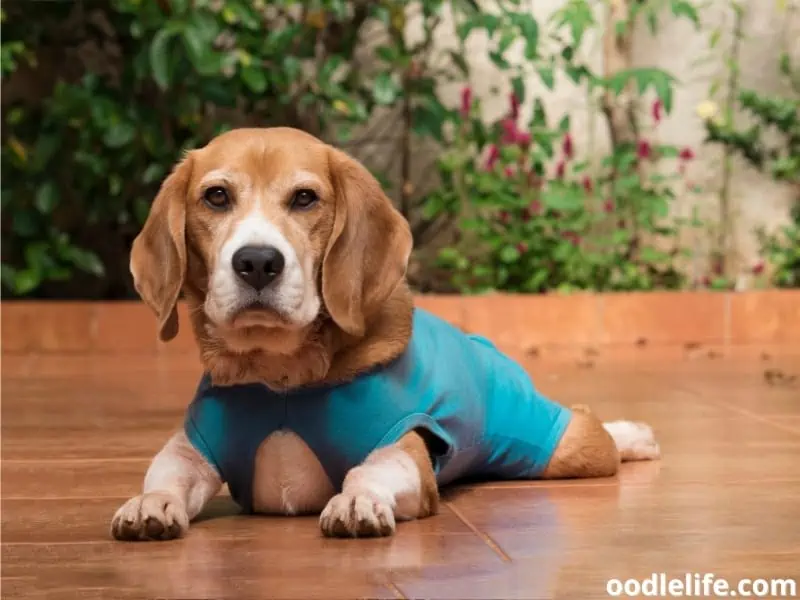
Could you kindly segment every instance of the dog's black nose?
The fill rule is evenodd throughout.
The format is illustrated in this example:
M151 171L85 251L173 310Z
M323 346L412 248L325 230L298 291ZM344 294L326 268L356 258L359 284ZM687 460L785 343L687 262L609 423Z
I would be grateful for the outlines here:
M281 252L272 246L246 246L237 250L232 257L232 266L234 271L240 279L258 292L275 280L283 271L285 264L285 259Z

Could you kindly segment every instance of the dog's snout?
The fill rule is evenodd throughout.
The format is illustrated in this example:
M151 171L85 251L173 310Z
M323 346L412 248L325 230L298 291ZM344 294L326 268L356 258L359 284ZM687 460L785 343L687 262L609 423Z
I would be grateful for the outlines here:
M285 258L279 250L271 246L244 246L234 253L232 259L232 266L234 271L240 279L258 292L274 281L283 271L285 264Z

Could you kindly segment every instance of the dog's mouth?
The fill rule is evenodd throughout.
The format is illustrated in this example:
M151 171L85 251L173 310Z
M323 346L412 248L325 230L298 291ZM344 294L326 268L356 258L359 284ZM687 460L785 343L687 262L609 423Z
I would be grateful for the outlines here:
M291 327L291 322L283 313L272 306L259 301L252 301L241 307L232 317L230 323L232 327L245 329L254 327L267 329Z

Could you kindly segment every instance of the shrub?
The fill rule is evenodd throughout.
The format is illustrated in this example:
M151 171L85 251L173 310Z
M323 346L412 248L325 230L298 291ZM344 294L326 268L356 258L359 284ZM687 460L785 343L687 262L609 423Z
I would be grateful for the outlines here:
M721 144L733 150L750 165L779 181L788 184L795 192L794 204L790 209L790 222L772 233L760 228L757 232L762 254L772 267L768 273L774 286L789 288L800 287L800 70L793 66L789 54L783 53L780 59L780 72L786 78L793 93L791 97L771 97L754 90L744 89L738 93L738 108L750 117L750 125L738 128L730 115L719 116L713 115L705 121L708 142ZM758 263L753 268L754 274L759 275L764 271L764 264Z
M403 101L429 135L431 116L444 111L433 93L433 76L422 67L427 47L409 46L402 34L405 23L404 3L330 0L311 2L248 0L115 0L103 3L46 2L37 4L34 12L28 3L11 3L3 30L2 71L15 74L3 86L2 207L2 283L4 291L16 295L116 298L133 295L127 264L130 244L143 222L161 180L184 150L202 145L218 133L238 125L290 125L330 139L345 140L353 127L364 123L377 107L392 107ZM383 35L371 61L356 60L356 51L370 29ZM428 39L443 2L423 2L423 17ZM23 88L33 80L35 92L13 96L7 89Z
M671 216L676 189L687 192L682 176L686 163L694 157L693 150L652 143L641 133L633 138L608 115L613 150L596 164L578 158L568 116L548 115L542 102L536 99L530 119L523 123L520 107L526 96L523 73L515 76L507 113L493 123L483 123L479 102L473 102L471 88L463 89L460 114L453 116L450 150L441 157L439 167L444 184L430 195L426 207L433 215L443 212L460 215L460 242L441 251L440 265L451 272L455 286L466 293L493 289L532 293L550 290L628 290L681 287L685 279L676 265L685 252L680 243L681 230L700 222ZM659 98L650 107L655 126L672 107L673 77L656 68L628 68L603 77L577 58L585 30L595 25L591 11L585 2L569 2L553 19L554 30L549 36L560 44L548 54L526 46L526 58L532 62L544 86L553 89L555 79L564 76L587 89L591 103L602 100L605 113L612 113L621 95L635 88L640 96L652 88ZM498 27L499 48L506 38L503 21ZM629 123L631 131L643 130L635 123ZM501 54L496 61L508 69Z

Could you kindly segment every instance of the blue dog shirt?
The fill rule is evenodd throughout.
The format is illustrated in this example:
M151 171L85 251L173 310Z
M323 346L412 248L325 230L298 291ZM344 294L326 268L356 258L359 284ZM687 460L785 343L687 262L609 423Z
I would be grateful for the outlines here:
M388 364L348 382L332 385L303 387L282 393L260 384L213 386L205 374L185 417L185 431L192 444L214 466L230 488L233 498L248 512L252 510L252 486L255 455L260 443L276 430L291 430L301 437L319 459L336 489L340 489L346 472L361 463L376 448L392 444L412 429L425 429L442 443L434 449L433 464L440 485L468 476L513 479L535 479L547 465L570 420L572 412L539 394L525 371L482 336L468 335L420 308L414 310L413 331L407 350Z

